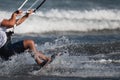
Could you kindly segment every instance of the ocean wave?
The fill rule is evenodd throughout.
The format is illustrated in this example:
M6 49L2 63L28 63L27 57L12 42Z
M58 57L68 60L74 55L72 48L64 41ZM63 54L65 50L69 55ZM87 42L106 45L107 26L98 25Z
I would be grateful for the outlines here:
M119 16L120 12L119 10L105 10L107 9L98 10L94 9L90 10L83 10L85 11L77 10L63 10L55 9L51 9L51 10L44 12L39 11L41 12L37 12L37 15L42 17L53 18L58 18L73 19L89 19L87 20L95 19L99 20L103 19L108 20L120 20L120 14Z
M83 10L85 11L77 10L64 10L54 9L50 9L52 10L44 11L39 11L35 14L33 15L19 27L15 28L15 33L42 33L56 31L79 31L79 32L83 31L87 32L88 31L96 30L111 29L115 29L120 28L120 11L118 10L95 10L97 9L89 10ZM11 14L11 12L9 12L1 11L0 14L1 12L0 18L7 17L5 18L9 18Z

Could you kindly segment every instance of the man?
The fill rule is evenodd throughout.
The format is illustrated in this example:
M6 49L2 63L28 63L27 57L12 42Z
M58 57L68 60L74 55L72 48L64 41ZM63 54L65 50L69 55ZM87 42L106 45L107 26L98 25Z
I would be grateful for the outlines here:
M11 17L10 19L4 19L1 21L0 22L0 54L1 58L6 59L10 59L8 58L16 53L21 53L28 49L31 51L33 51L35 60L37 63L37 64L41 64L45 62L52 60L44 55L43 54L43 53L38 51L35 47L35 44L33 40L25 40L17 42L12 44L10 40L8 38L6 32L7 29L12 28L13 28L15 24L17 26L19 25L25 21L33 12L33 10L29 10L29 13L27 13L22 17L18 19L16 19L16 17L22 14L22 10L17 10L19 11L14 12ZM44 60L44 62L41 61Z

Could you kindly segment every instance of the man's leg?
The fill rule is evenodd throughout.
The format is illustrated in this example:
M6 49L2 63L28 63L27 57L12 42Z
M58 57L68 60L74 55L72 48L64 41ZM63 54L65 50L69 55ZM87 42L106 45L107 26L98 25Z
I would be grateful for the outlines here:
M47 57L41 52L40 52L36 49L35 44L33 40L24 40L23 42L25 50L26 49L28 49L34 52L35 62L36 60L37 64L41 64L42 63L40 59L47 61L50 61L51 59Z

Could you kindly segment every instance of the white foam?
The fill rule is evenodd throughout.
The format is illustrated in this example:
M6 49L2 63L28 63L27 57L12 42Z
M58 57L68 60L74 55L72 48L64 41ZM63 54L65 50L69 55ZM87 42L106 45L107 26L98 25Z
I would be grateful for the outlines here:
M19 27L15 28L15 33L29 33L31 32L35 33L39 33L53 31L90 31L94 29L94 30L111 29L115 29L120 27L120 22L119 24L120 18L120 11L118 10L94 10L96 9L88 11L87 10L85 11L80 11L68 10L64 10L52 9L48 11L42 11L38 12L32 16ZM11 12L7 12L1 11L3 12L0 12L1 13L0 18L4 17L3 16L8 18L9 16L10 18Z

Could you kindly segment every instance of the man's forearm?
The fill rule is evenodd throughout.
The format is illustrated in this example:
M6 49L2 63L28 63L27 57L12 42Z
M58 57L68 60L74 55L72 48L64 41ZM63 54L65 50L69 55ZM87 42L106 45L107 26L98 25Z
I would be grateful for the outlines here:
M16 21L16 25L19 25L25 21L29 16L27 13L26 15L25 15L21 18Z

